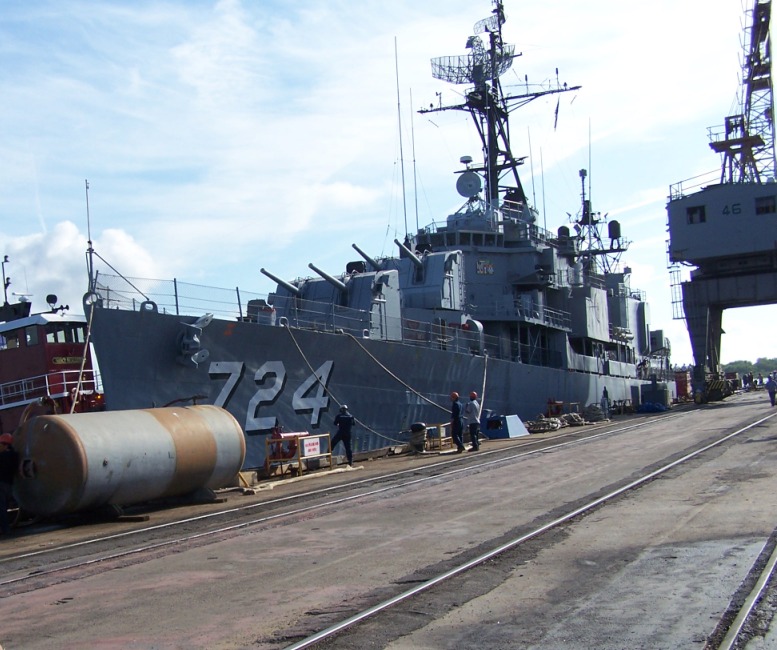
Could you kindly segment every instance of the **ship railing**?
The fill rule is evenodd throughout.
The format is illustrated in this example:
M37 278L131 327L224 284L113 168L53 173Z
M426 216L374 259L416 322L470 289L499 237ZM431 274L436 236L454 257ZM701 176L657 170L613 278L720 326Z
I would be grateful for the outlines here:
M693 193L707 186L712 185L720 184L721 180L721 173L719 169L705 172L701 174L670 185L670 200L676 200Z
M497 336L485 335L465 328L454 323L446 324L433 323L408 319L403 319L402 326L402 344L427 347L468 354L487 355L492 358L503 359L514 359L514 354L510 349L509 343Z
M77 389L84 393L92 393L99 389L99 379L95 370L84 370L82 376L80 370L63 370L4 383L0 385L0 410L21 406L28 404L42 397L50 397L55 399L71 395ZM82 379L79 387L79 375Z
M468 228L465 224L452 228L449 222L435 222L427 226L424 230L425 234L429 236L445 233L452 236L443 243L448 246L465 245L476 243L483 248L489 246L489 239L476 240L471 236L495 233L501 235L504 231L504 224L510 224L517 235L517 241L535 244L557 244L557 238L554 234L532 223L510 216L506 211L503 220L497 223L497 228ZM490 239L492 247L500 247L504 244L502 237Z
M153 301L161 313L171 313L177 315L198 315L209 313L221 318L248 321L277 322L282 315L292 327L322 331L344 331L360 336L365 327L369 327L370 315L367 311L336 305L331 303L274 295L270 305L266 294L248 293L237 288L231 290L181 282L176 279L168 280L132 278L103 274L98 279L97 290L103 301L103 307L139 311L144 301ZM248 306L254 300L267 305L268 314Z
M517 219L510 219L515 225L518 235L518 241L524 241L533 244L557 244L557 237L551 232L531 223Z
M199 315L209 313L222 318L243 320L247 315L247 304L252 299L267 299L266 295L241 291L239 288L227 289L181 282L176 279L168 280L137 278L130 278L118 275L100 274L97 279L96 290L103 302L103 307L139 311L143 302L153 301L161 313L169 313L179 315Z
M477 317L482 319L495 318L499 319L513 317L520 321L541 324L549 327L571 331L571 312L547 307L535 301L528 302L517 298L511 306L501 303L495 303L489 308L478 307Z
M242 321L275 321L282 315L292 327L325 331L346 331L358 335L369 323L369 312L324 302L274 295L269 305L267 295L242 291L238 287L233 290L181 282L176 279L167 280L132 278L104 274L99 276L97 289L105 307L138 311L144 301L153 301L161 313L171 313L177 315L199 315L210 313L217 317ZM249 305L253 301L259 301L267 305L269 312L259 314L256 308Z
M491 358L507 360L524 363L528 365L545 366L559 368L563 367L563 356L561 352L537 344L531 345L511 342L498 336L488 335L480 335L457 326L443 327L437 324L404 319L403 328L403 343L463 353L486 355Z
M311 329L319 331L344 331L356 335L361 333L369 324L369 314L363 310L359 310L326 303L311 301L301 301L298 305L290 304L288 308L281 310L291 326L302 329Z
M465 353L483 354L482 334L462 328L458 323L436 323L402 318L402 342L409 345L433 348Z
M243 321L254 320L255 316L249 316L247 307L250 300L263 300L271 314L262 314L263 322L279 325L282 317L292 327L329 331L343 331L361 338L370 327L370 314L366 311L337 306L326 303L273 295L271 306L266 295L186 283L175 280L143 279L101 274L96 288L104 307L139 311L143 302L150 300L155 302L160 312L181 315L197 315L211 313L218 317ZM482 335L456 327L446 327L442 332L439 324L403 319L401 324L385 318L384 326L386 331L397 329L402 343L472 354L487 354L493 358L519 360L529 364L561 366L561 355L533 347L529 350L512 349L509 341L496 336ZM536 312L540 322L552 327L571 329L571 315L567 312L538 306ZM490 313L495 317L507 315L507 309L498 310L495 305ZM513 306L512 315L518 316L517 306ZM379 334L378 338L392 338Z

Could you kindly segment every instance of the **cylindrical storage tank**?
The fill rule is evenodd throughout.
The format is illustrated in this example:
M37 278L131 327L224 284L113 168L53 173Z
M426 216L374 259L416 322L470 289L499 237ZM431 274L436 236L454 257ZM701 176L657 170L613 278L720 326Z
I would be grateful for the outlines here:
M617 220L613 220L608 223L608 237L611 239L621 239L621 229L620 224Z
M22 509L34 514L47 516L97 508L103 505L127 505L154 499L187 494L201 488L218 488L229 484L237 475L244 462L246 450L245 440L241 427L230 413L216 406L202 405L140 410L38 416L21 426L14 435L14 446L20 455L21 475L14 481L14 496Z

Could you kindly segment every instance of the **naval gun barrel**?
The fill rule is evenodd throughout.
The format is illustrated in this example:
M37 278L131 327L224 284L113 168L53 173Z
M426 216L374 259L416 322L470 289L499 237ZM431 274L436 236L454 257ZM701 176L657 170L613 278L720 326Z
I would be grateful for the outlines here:
M394 242L406 255L415 266L420 269L423 268L423 264L421 260L415 255L415 253L397 239L395 239Z
M300 292L299 288L286 281L282 280L263 268L260 268L260 272L265 275L272 280L289 291L293 295L298 296Z
M380 267L376 260L375 260L359 248L356 244L352 244L352 246L365 260L375 271L379 271Z
M341 281L328 274L311 263L309 263L308 266L309 268L318 274L325 280L341 291L345 292L347 289L346 285Z

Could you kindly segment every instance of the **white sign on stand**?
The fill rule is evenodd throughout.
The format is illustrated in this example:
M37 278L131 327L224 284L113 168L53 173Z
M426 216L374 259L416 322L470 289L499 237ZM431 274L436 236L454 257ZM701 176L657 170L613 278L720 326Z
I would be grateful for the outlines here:
M302 439L303 443L303 456L307 457L314 456L318 456L321 454L320 447L320 438L316 437Z

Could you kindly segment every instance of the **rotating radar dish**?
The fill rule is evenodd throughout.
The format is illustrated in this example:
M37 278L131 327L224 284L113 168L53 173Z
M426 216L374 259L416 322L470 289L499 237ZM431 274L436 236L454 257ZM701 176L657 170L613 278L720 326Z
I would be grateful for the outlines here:
M456 185L457 190L460 195L467 198L472 198L480 192L482 188L482 182L480 176L476 173L472 171L466 171L459 176Z

